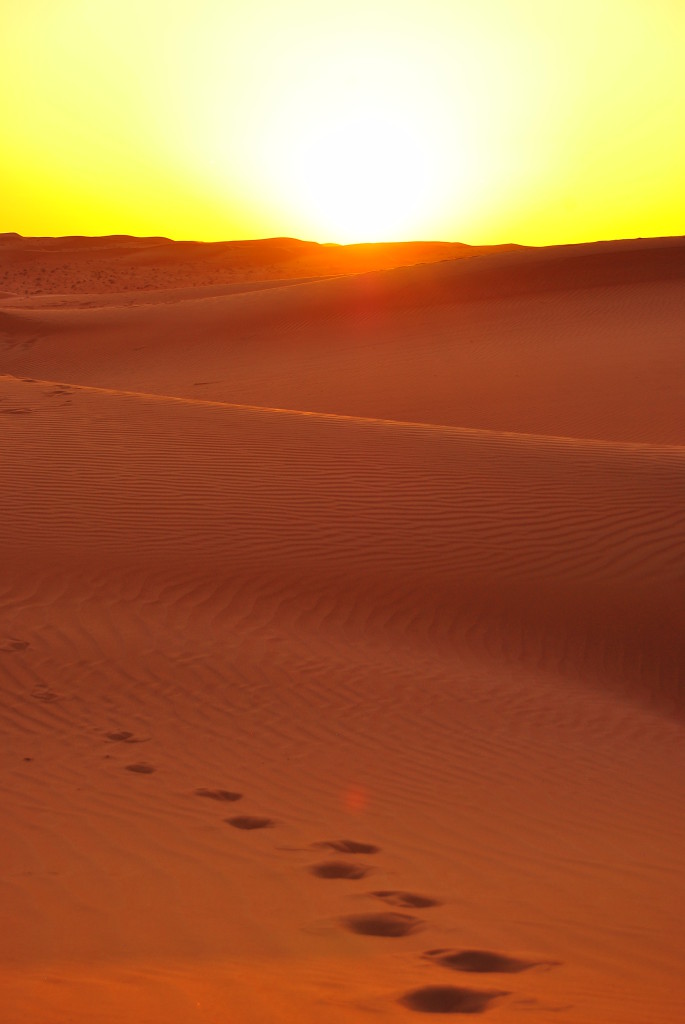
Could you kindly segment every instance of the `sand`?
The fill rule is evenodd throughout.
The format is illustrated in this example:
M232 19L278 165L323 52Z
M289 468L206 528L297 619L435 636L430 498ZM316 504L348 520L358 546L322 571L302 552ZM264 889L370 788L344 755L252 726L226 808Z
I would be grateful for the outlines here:
M3 235L0 246L0 522L0 668L2 680L0 1019L8 1024L409 1022L433 1014L478 1014L500 1023L557 1020L575 1024L677 1024L685 1006L684 654L685 480L684 386L685 242L668 239L466 253L425 243L397 247L318 247L289 240L204 246L129 238L33 240Z

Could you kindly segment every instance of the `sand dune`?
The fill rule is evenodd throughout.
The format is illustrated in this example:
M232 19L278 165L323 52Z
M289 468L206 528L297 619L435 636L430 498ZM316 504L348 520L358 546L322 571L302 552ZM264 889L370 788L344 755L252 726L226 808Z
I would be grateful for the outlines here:
M682 372L683 248L675 241L500 254L332 281L281 284L200 297L164 290L147 302L52 298L0 308L0 427L3 439L1 620L3 816L0 860L5 926L0 940L3 1021L299 1022L406 1021L426 1013L485 1013L502 1022L554 1018L574 1024L671 1024L683 1006L685 827L678 811L683 795L683 615L685 460L678 395Z
M685 386L685 361L682 357L682 324L685 319L685 244L663 239L663 244L623 243L507 253L335 279L188 300L131 306L52 310L0 307L0 338L11 346L1 365L7 373L123 389L267 406L536 434L664 444L685 444L684 420L679 410Z
M66 293L72 295L87 292L106 294L132 289L149 290L177 287L204 287L209 284L285 278L293 279L365 272L418 263L469 257L483 253L520 249L514 245L475 247L459 243L419 242L346 245L322 245L291 238L280 238L211 243L181 242L159 237L137 238L131 236L40 238L24 238L14 233L0 234L0 290L16 296Z

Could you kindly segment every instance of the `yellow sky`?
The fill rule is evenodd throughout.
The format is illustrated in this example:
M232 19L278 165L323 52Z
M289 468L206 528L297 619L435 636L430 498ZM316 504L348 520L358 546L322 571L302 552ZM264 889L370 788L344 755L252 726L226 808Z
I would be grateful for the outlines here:
M34 234L157 234L206 240L286 235L329 241L435 238L480 243L511 241L532 244L685 233L685 1L676 0L291 0L23 0L2 5L0 77L0 230Z

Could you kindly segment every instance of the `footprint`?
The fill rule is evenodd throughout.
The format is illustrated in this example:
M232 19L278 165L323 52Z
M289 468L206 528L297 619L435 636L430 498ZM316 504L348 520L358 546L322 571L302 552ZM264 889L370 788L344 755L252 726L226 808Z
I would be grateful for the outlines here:
M320 878L327 879L350 879L355 880L365 877L368 873L368 869L364 866L342 862L330 861L310 866L308 870L314 875Z
M472 973L518 973L539 966L557 966L559 961L532 961L518 959L494 952L483 950L465 950L459 951L439 949L425 952L424 956L432 959L441 965L449 969Z
M140 762L124 766L126 770L141 774L150 774L154 772L156 768L148 763L144 762Z
M488 1009L490 1002L499 997L510 994L508 992L496 991L487 992L447 986L426 986L409 992L398 1000L400 1004L413 1011L428 1013L459 1013L470 1014L481 1013Z
M118 732L108 732L105 734L107 739L114 742L121 742L132 743L143 742L134 736L134 734L128 731L120 731Z
M7 638L0 646L0 653L10 653L27 649L30 645L28 641L24 641L13 638Z
M242 798L242 793L219 789L210 789L201 787L195 790L195 795L221 802L233 802Z
M401 937L411 934L420 928L422 923L419 919L411 915L391 912L386 913L351 915L341 919L341 923L349 930L362 935L382 937Z
M440 905L439 901L429 897L409 892L388 890L370 892L371 895L383 900L387 903L394 906L404 907L423 908Z
M334 850L337 852L351 854L374 854L380 851L380 848L372 844L345 839L342 840L324 841L314 844L319 848L326 848Z
M267 828L275 827L275 822L271 819L263 817L247 816L238 816L228 819L224 819L227 823L236 828L243 830L253 830Z
M48 687L43 685L37 685L34 689L31 694L33 698L47 703L56 701L60 699L60 695Z

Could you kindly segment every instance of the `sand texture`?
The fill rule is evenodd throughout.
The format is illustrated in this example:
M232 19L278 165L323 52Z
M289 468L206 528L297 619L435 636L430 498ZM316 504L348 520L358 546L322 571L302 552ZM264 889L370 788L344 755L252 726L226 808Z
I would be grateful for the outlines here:
M319 247L286 239L208 246L157 239L26 239L0 235L0 511L1 835L0 1020L5 1024L398 1024L440 1015L477 1015L501 1024L677 1024L685 1018L685 897L685 242L671 238L491 252L427 243L380 247Z

